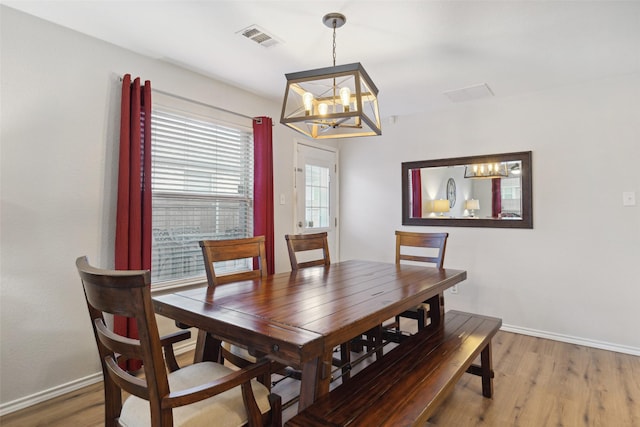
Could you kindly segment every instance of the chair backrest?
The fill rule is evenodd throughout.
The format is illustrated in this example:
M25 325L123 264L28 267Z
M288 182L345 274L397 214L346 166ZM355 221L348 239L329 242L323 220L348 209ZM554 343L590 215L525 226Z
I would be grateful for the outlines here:
M446 243L448 237L448 233L423 233L396 231L396 263L400 263L401 260L415 261L419 262L432 263L438 268L442 268L444 262ZM436 249L436 255L429 255L429 256L406 253L402 251L401 247L408 247L429 248Z
M82 282L94 334L98 348L104 377L105 397L105 425L115 425L122 408L122 390L149 401L153 420L161 418L160 396L166 396L169 392L169 387L166 367L163 357L160 339L150 293L150 274L149 270L133 271L121 271L100 269L90 266L86 257L79 257L76 261L76 266ZM118 335L109 329L105 322L103 313L125 316L135 319L140 339L133 339ZM142 359L144 370L144 379L134 376L119 367L118 362L127 359Z
M285 235L292 270L296 270L307 267L323 265L327 266L330 265L330 257L326 232L321 233L307 234ZM321 258L303 262L299 262L297 256L298 252L312 251L313 250L321 250L323 254Z
M227 240L207 240L198 242L202 250L208 282L210 286L244 280L267 277L267 270L265 242L265 236L257 236L257 237ZM215 264L217 262L244 259L251 258L258 261L253 263L253 269L229 274L216 275Z

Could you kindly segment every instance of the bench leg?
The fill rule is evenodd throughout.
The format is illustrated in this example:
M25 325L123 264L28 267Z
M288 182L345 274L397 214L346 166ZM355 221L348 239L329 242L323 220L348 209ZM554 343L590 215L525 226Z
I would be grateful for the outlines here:
M483 397L491 398L493 394L493 373L492 362L491 345L491 341L489 341L481 353L481 367L482 389Z

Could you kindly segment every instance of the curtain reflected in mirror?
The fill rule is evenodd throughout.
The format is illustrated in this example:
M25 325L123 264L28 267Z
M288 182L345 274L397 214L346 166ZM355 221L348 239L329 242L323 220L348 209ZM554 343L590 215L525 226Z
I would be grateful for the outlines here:
M531 152L524 152L415 162L406 162L402 164L403 198L403 225L428 225L515 228L532 228L531 193Z

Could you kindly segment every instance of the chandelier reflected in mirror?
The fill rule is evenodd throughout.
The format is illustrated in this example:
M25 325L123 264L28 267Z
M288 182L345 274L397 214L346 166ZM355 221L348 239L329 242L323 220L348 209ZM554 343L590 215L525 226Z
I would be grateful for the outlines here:
M280 122L309 137L316 139L338 138L381 135L381 127L377 97L378 89L360 63L355 63L336 66L336 29L346 24L346 17L338 13L329 13L322 18L326 26L333 29L333 66L324 68L286 74L287 84L285 92Z
M487 163L485 164L478 164L466 165L465 168L464 178L473 178L480 179L497 178L508 177L509 175L506 163Z

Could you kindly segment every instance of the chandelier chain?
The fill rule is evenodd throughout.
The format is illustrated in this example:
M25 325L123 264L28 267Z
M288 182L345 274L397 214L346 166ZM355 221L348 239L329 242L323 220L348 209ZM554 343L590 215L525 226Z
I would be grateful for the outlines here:
M333 25L333 65L335 68L336 64L336 21L334 18Z

